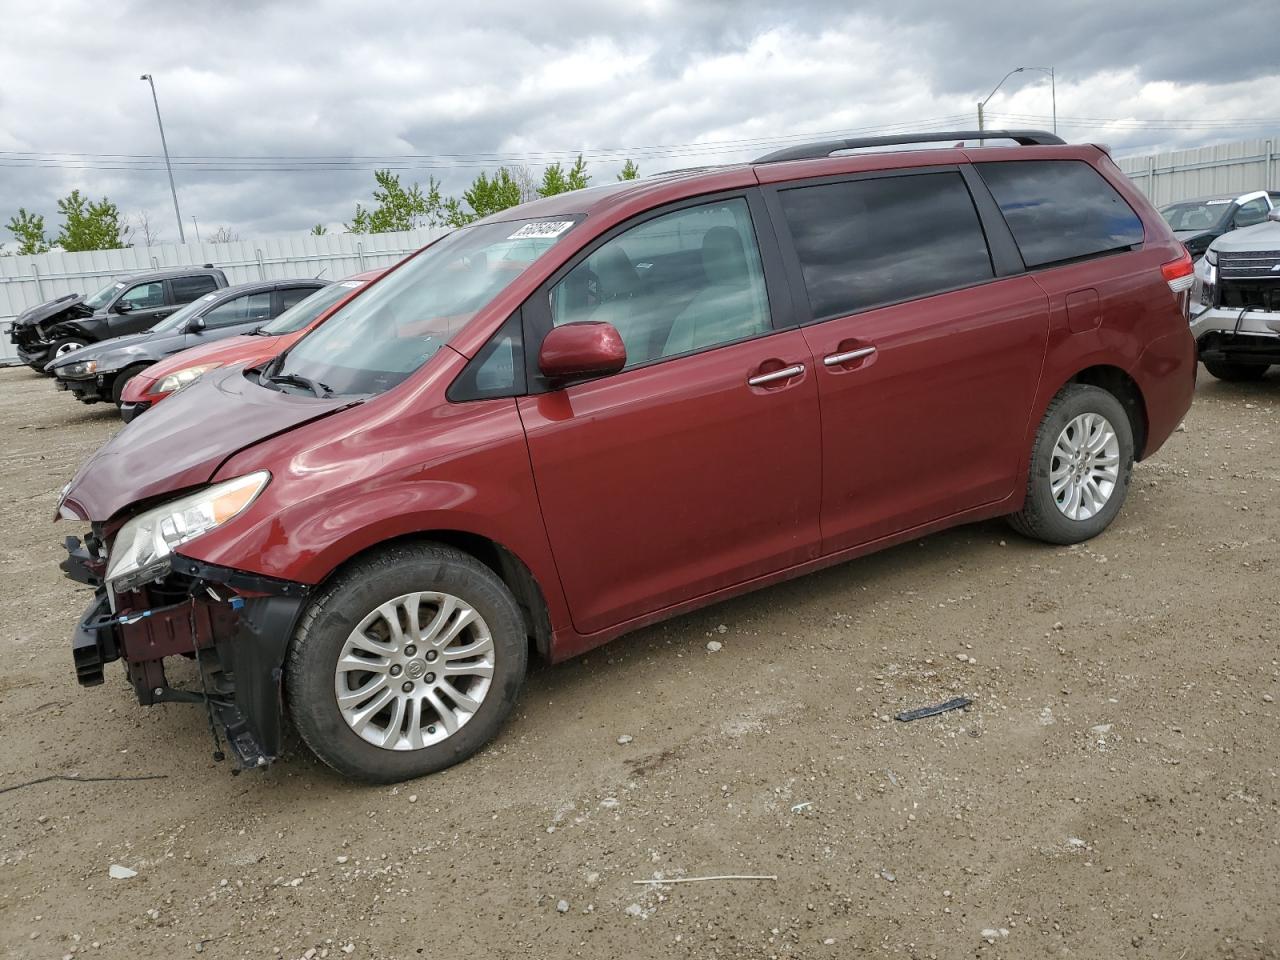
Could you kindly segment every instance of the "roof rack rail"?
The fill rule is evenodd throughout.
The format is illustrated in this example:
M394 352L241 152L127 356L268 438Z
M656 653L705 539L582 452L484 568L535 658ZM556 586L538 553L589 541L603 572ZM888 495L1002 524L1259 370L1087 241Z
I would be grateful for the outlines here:
M871 147L953 141L1010 139L1023 146L1040 145L1062 145L1066 142L1055 134L1040 130L967 130L900 134L894 135L823 141L789 147L759 157L752 162L758 164L796 160L824 158L835 152Z

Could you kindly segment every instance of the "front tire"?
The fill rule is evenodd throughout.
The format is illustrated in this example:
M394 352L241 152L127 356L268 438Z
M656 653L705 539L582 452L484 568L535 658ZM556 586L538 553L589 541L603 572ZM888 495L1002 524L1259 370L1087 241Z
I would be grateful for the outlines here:
M1119 512L1127 492L1134 459L1133 431L1126 410L1113 394L1098 387L1076 383L1066 385L1049 404L1036 435L1029 471L1026 498L1022 510L1008 518L1011 526L1022 535L1054 544L1072 544L1088 540L1105 530Z
M128 381L146 369L149 364L135 364L119 372L112 383L112 399L118 410L121 406L123 393Z
M340 574L304 611L286 658L285 688L287 704L300 737L320 759L347 777L377 783L396 782L439 771L471 756L496 734L515 702L527 671L528 645L522 615L512 595L495 573L470 555L440 544L408 544L390 547L361 560Z
M1259 380L1266 374L1269 368L1268 364L1254 364L1221 360L1204 360L1204 364L1209 373L1217 379L1227 382L1251 382Z

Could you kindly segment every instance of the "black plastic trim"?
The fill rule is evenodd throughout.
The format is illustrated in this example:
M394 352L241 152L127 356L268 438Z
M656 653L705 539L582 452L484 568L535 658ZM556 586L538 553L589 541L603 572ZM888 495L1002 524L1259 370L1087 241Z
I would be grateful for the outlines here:
M274 596L304 598L313 588L306 584L241 571L192 559L175 552L172 559L171 570L205 582L223 584L239 592L265 594Z

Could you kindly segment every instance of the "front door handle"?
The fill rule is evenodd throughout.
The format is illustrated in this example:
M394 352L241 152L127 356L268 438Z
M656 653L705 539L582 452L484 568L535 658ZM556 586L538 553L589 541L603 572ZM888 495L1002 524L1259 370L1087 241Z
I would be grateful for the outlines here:
M836 366L874 354L876 351L876 346L867 346L845 352L835 354L827 355L823 360L824 365L829 367Z
M762 386L796 377L804 372L804 364L797 364L751 377L747 380L748 386Z

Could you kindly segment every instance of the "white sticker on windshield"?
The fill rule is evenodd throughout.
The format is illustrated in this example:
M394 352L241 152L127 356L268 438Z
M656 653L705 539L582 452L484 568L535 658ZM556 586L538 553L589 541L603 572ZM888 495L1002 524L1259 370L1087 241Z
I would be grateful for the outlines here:
M536 238L555 238L573 226L574 221L534 221L526 224L509 236L508 240Z
M358 287L362 285L362 281L345 281L341 283L338 285L345 288L354 288Z
M1228 204L1234 201L1227 199L1214 199L1206 201L1206 205L1223 205Z

